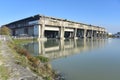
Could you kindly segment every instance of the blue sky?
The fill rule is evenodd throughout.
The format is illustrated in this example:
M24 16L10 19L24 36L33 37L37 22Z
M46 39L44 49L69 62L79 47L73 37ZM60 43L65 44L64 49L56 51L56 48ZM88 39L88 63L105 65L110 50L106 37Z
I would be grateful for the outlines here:
M95 25L104 27L109 31L107 32L115 33L119 31L120 33L120 0L0 0L0 25L6 24L14 21L17 20L31 16L38 14L42 14L43 15L56 17L61 18L63 18L79 22Z

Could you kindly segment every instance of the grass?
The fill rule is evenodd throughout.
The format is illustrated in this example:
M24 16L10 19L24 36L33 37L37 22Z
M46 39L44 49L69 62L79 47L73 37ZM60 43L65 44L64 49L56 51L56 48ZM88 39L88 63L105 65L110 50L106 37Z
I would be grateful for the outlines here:
M48 76L43 79L47 80L52 80L50 76Z
M9 73L7 69L4 65L0 65L0 79L3 80L7 80L9 77Z
M13 42L9 42L8 44L11 49L13 50L16 60L16 64L19 64L23 66L24 67L29 67L32 71L38 75L42 76L42 77L46 79L44 80L52 80L54 75L51 67L49 64L46 63L49 62L49 59L43 56L33 57L35 56L30 55L30 53L25 49L19 45L17 44L21 44L23 41L23 43L28 42L30 41L25 40L21 41L23 40L14 40ZM16 54L17 53L19 54ZM40 65L41 64L43 65Z
M27 67L28 65L28 61L25 56L16 56L16 62L14 63L24 66L22 67Z
M3 65L5 64L1 64L0 67L0 80L6 80L10 77L8 69ZM0 55L0 62L4 63L2 62L4 62L4 57L3 59L2 55Z
M29 43L35 41L37 41L37 39L13 39L14 43L17 44L22 44Z
M49 59L47 57L41 56L37 56L36 58L40 60L40 61L44 63L49 62Z

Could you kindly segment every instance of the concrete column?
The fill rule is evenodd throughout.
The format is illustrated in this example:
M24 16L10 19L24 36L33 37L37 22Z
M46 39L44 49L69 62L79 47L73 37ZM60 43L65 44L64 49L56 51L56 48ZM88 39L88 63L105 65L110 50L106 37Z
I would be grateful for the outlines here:
M102 32L102 38L104 38L104 32Z
M73 33L71 31L69 37L70 38L74 37L73 36Z
M103 31L101 31L101 38L103 38Z
M98 36L96 37L100 38L100 34L99 30L97 34Z
M95 32L97 33L97 36L95 37L99 38L99 31Z
M81 36L83 39L84 35L84 32L85 31L81 30L80 38Z
M90 32L88 30L86 33L86 37L89 38Z
M103 30L101 36L102 34L102 38L104 38L104 33Z
M86 32L88 33L86 34L89 39L91 36L91 31L90 30Z
M101 36L101 32L99 30L98 32L98 38L102 37Z
M102 31L100 31L99 34L100 35L99 38L102 38Z
M84 32L83 37L86 38L87 29L84 29Z
M46 24L39 25L39 26L38 30L39 28L38 33L38 40L46 40L48 39L44 37L45 25Z
M43 23L41 26L41 38L45 38L44 37L45 25Z
M95 39L97 36L97 31L95 31L93 33Z
M91 34L90 37L93 38L93 30L91 30Z
M38 38L41 38L41 25L39 25L38 28Z
M74 31L74 37L73 35L74 39L78 39L77 34L77 28L75 28Z
M61 39L65 39L64 36L64 32L65 34L64 29L64 27L60 27L59 30L59 38Z

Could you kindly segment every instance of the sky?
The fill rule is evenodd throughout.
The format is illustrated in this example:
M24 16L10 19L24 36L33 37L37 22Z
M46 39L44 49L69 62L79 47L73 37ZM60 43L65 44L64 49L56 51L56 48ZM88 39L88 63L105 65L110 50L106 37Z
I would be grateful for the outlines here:
M107 29L107 31L111 33L115 33L120 32L120 0L0 0L0 26L14 21L22 19L28 17L33 16L37 14L59 18L62 18L78 22L88 24L90 24L103 27Z

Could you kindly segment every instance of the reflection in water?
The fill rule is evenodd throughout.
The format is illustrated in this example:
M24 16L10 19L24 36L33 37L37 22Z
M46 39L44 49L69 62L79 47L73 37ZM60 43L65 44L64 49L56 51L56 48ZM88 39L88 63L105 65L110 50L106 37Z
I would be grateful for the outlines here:
M105 43L106 45L106 40L104 39L93 40L91 39L81 39L77 40L69 39L67 40L51 40L45 41L47 42L42 41L31 43L28 44L24 46L31 54L35 56L42 55L43 55L52 59L63 57L74 54L80 53L84 51L88 51L93 50L97 48L104 47Z
M58 70L60 72L65 75L65 79L68 80L120 80L120 43L120 39L106 39L108 40L102 39L98 39L94 40L88 39L72 40L73 39L69 40L49 40L46 42L37 42L31 43L27 45L24 46L29 49L29 51L33 53L33 55L37 56L38 55L43 55L48 57L52 59L54 59L50 61L50 62L54 70ZM64 57L67 56L69 57ZM84 53L86 54L83 54ZM69 56L70 55L72 56Z

